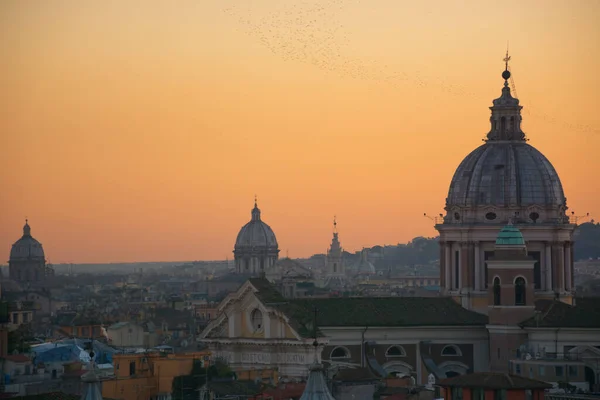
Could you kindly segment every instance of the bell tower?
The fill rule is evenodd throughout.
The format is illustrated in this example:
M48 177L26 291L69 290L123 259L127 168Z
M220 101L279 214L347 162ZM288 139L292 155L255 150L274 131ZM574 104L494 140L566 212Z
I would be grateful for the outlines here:
M513 354L513 350L517 348L526 341L527 337L517 324L534 315L534 267L536 260L528 254L524 238L520 230L510 222L499 233L496 240L494 255L487 260L488 276L488 306L490 345L490 366L493 371L508 372L508 361Z
M333 238L330 247L327 252L326 262L325 279L326 280L325 285L329 287L340 287L344 286L346 274L345 267L343 260L342 253L343 251L339 240L337 228L337 221L334 216L333 227Z

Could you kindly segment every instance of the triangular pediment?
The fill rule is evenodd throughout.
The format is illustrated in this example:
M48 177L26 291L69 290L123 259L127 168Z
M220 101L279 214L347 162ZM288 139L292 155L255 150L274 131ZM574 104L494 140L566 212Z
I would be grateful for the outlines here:
M219 304L217 316L200 334L200 339L231 339L235 338L242 339L275 339L302 340L301 336L296 332L286 315L277 306L264 301L265 293L275 290L266 280L258 279L251 279L246 282L235 292L230 294Z

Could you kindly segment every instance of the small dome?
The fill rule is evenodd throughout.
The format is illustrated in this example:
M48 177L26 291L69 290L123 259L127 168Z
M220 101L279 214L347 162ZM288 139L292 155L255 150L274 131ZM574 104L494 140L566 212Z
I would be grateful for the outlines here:
M513 141L507 142L489 141L469 154L458 167L452 179L447 200L447 206L467 207L480 205L502 207L516 206L525 207L533 205L546 206L560 206L566 203L562 185L558 175L556 171L548 159L539 151L525 142Z
M373 275L376 273L374 265L370 262L368 260L368 251L369 250L365 249L361 252L361 257L359 262L357 266L357 274L362 275Z
M252 215L252 220L243 226L238 234L235 245L235 250L248 249L253 249L257 250L264 249L277 249L278 245L275 234L269 226L261 220L260 211L255 202L255 206L251 213Z
M45 261L45 255L43 249L42 244L31 236L31 229L27 221L23 228L23 236L12 245L9 262L16 261Z
M499 233L496 240L496 246L525 246L525 241L521 232L518 228L510 224L504 227Z

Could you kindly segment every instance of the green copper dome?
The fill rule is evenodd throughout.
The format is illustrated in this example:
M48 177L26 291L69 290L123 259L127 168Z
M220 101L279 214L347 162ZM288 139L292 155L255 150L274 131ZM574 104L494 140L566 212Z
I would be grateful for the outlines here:
M499 233L496 240L496 246L525 246L525 242L522 234L520 230L516 227L510 224L504 227Z

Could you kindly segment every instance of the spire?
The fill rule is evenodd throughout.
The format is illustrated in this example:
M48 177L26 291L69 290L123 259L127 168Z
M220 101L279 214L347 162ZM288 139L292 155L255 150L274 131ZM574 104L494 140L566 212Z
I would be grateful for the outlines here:
M84 387L82 395L80 400L102 400L102 397L100 385L100 380L97 374L94 359L95 355L93 349L93 338L91 338L89 343L88 348L90 359L88 366L88 371L81 378Z
M32 236L31 235L31 229L28 223L28 219L26 219L26 222L23 228L23 236L28 237Z
M333 230L334 234L337 233L337 226L336 217L334 214L333 225Z
M315 363L310 368L309 376L303 393L299 400L335 400L329 390L326 378L323 372L323 368L322 364L318 362L318 333L317 318L318 310L316 306L313 309L314 316L313 317L313 333L314 339L313 344L315 351Z
M257 206L257 197L255 194L255 199L253 211L252 209L251 213L252 217L252 221L260 221L260 210Z
M505 69L501 75L504 80L504 84L501 96L493 101L493 106L490 108L492 112L490 119L491 125L491 129L487 136L487 141L525 141L525 135L521 129L521 124L522 120L521 113L522 106L519 105L519 100L512 96L508 80L512 77L509 67L510 56L507 49L506 55L503 60L505 64Z

